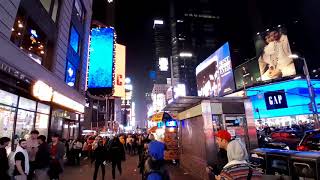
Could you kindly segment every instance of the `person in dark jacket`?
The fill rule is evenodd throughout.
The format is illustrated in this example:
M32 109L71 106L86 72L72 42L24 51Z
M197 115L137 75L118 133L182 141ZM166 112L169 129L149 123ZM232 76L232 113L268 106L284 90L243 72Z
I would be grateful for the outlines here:
M102 137L98 137L96 138L97 142L97 146L94 147L93 152L93 158L92 163L95 162L95 169L94 173L93 180L95 180L97 179L97 175L98 173L99 167L101 167L102 173L102 180L104 180L105 176L105 168L107 157L107 150L105 146L103 145L103 141Z
M60 135L56 134L52 136L52 141L49 145L50 159L50 165L48 173L50 177L51 180L56 179L54 180L59 179L59 175L63 172L63 160L65 153L65 145L59 140L59 136Z
M36 180L45 180L49 179L48 175L47 174L49 168L50 162L50 154L48 145L46 142L46 138L44 135L40 135L37 139L39 144L35 159L35 174Z
M115 171L116 165L118 169L121 176L122 172L121 161L125 160L125 152L123 144L120 141L118 137L114 137L114 138L110 144L110 150L112 165L112 176L114 180L115 178Z
M9 144L10 142L10 138L6 137L2 137L1 139L0 137L0 175L1 179L5 180L9 180L10 178L7 172L8 172L9 168L8 156L7 155L6 148Z

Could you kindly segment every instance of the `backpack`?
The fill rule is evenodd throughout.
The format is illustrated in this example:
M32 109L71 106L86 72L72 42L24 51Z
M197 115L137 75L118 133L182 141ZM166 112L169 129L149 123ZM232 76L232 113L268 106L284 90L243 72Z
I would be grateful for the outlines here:
M13 151L11 151L8 157L9 163L9 167L8 174L9 176L13 176L13 174L15 167L15 152Z

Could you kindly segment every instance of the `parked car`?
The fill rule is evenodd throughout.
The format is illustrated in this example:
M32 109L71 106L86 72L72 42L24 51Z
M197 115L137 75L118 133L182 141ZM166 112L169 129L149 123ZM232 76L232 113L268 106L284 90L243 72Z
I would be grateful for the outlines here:
M304 136L298 145L297 148L298 151L320 151L320 129L314 129L316 130L312 130L306 131Z
M302 138L302 134L298 131L294 130L289 129L291 130L282 130L271 133L270 137L270 141L264 146L267 148L284 149L291 150L295 150L297 147L299 143Z

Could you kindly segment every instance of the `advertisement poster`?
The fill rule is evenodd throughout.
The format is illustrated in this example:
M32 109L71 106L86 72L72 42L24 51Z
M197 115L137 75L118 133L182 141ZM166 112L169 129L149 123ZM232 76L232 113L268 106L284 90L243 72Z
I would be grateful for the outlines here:
M244 63L237 67L234 71L236 85L236 89L241 89L245 87L249 87L255 84L260 81L261 81L261 77L258 63L257 58L254 58Z
M113 28L93 28L91 31L90 54L90 58L88 76L88 88L90 89L113 88L113 69L114 47L114 33L115 33Z
M115 63L115 75L114 88L114 92L113 96L124 98L125 98L125 81L124 83L125 78L125 74L126 48L125 46L120 44L116 44Z
M227 94L231 93L235 90L232 66L229 48L229 44L227 42L204 61L198 65L196 69L196 73L198 93L199 96L211 97L212 96L223 96Z
M285 28L279 28L275 29L268 30L264 33L257 35L256 42L257 49L258 55L258 60L261 77L262 82L263 81L280 78L288 76L296 75L296 71L294 63L292 58L289 58L289 55L292 55L287 35Z

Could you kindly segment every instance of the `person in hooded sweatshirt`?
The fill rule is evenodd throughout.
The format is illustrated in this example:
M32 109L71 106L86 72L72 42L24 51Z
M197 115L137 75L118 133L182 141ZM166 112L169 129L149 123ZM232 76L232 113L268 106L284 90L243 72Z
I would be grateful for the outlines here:
M224 167L219 176L215 176L217 180L245 180L249 179L254 180L262 179L262 173L251 167L249 163L247 162L248 156L248 154L246 148L244 144L238 140L233 140L228 144L227 151L228 162Z

